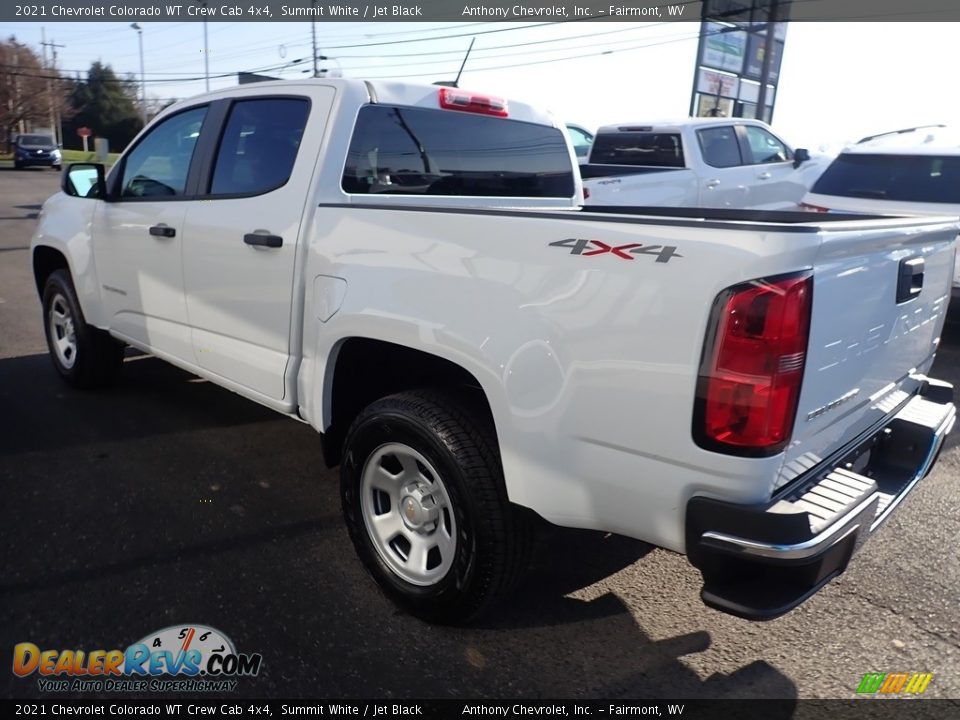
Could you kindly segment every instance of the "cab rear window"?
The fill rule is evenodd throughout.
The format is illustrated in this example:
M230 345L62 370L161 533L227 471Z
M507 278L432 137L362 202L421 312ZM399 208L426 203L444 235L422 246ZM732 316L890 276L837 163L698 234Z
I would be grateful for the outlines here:
M960 204L960 156L920 156L846 153L838 156L812 187L812 193L835 196L909 202Z
M632 132L601 133L594 139L590 161L595 164L608 164L680 168L685 166L681 137L678 133Z
M376 105L367 105L360 110L349 150L342 181L343 191L356 194L407 194L452 196L573 197L575 186L572 165L565 135L557 128L500 118L479 116L456 111Z

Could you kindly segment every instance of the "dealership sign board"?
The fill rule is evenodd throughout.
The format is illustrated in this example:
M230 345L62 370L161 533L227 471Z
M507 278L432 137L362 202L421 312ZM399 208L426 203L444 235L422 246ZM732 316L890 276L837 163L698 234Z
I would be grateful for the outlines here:
M700 37L689 114L757 117L769 121L772 116L788 24L790 3L783 0L705 0L702 4ZM765 107L763 112L757 111L760 101ZM764 92L759 91L765 78L766 84Z
M703 24L702 34L704 38L700 65L740 74L742 70L747 49L748 34L738 29L734 26L725 26L718 23L707 22Z
M697 92L706 95L730 98L737 98L740 82L738 77L713 71L705 68L699 68L697 87Z

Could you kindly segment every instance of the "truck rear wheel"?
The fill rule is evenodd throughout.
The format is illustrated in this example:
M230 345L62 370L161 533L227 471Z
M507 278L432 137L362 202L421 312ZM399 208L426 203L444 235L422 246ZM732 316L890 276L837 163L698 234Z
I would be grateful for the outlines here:
M408 612L433 623L465 623L480 616L508 591L525 566L530 544L529 518L507 500L500 459L491 423L469 409L469 403L439 391L424 390L393 395L374 402L357 417L347 435L341 467L341 495L347 527L360 559L384 592Z
M68 271L61 269L50 274L44 286L43 301L43 311L47 343L54 367L64 380L76 387L89 389L107 386L115 379L122 363L124 346L107 333L89 325L85 321Z

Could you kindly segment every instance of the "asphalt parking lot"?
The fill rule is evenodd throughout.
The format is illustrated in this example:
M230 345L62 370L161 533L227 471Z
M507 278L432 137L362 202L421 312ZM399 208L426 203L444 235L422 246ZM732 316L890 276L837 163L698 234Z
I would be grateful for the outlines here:
M27 249L40 203L57 188L57 172L0 170L0 528L0 649L28 641L45 648L122 648L153 631L179 623L200 623L221 629L241 651L263 653L263 670L237 687L238 697L707 698L850 698L865 672L925 671L935 674L926 696L960 699L960 558L960 432L954 434L937 467L855 559L847 573L789 616L761 625L707 610L699 600L699 574L680 556L633 540L551 528L542 535L535 567L510 604L480 629L433 628L394 610L363 572L342 525L336 473L324 469L314 431L149 357L129 356L119 386L102 395L72 391L56 378L46 353ZM954 316L945 335L935 374L960 385L960 324ZM0 694L23 698L37 695L36 679L22 680L0 672Z

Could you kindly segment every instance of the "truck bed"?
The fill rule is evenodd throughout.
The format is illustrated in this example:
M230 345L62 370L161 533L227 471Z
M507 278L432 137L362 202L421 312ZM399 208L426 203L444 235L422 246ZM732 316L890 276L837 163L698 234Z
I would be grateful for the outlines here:
M581 178L585 180L606 177L615 177L631 175L644 175L669 172L674 172L687 170L687 168L646 166L636 166L612 164L603 164L583 163L579 165Z

